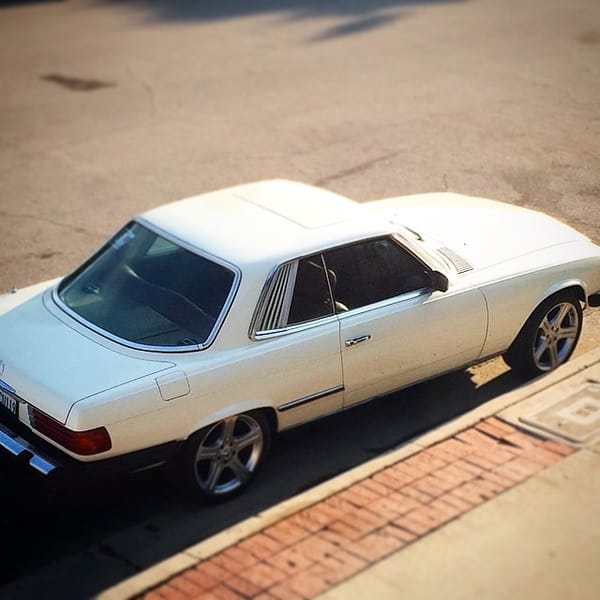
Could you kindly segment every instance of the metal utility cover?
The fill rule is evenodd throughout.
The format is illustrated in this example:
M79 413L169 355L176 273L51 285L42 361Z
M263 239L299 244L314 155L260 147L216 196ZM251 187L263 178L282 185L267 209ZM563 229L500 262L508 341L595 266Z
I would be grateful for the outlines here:
M596 434L600 434L600 382L592 382L565 399L530 415L521 416L520 421L528 425L542 429L574 442L581 443L585 442Z

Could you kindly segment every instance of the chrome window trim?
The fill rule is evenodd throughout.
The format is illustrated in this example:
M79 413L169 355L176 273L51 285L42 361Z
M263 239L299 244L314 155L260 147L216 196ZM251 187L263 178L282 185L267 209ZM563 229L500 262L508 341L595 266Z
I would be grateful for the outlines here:
M261 320L265 310L264 306L271 286L271 283L280 266L278 265L271 269L271 270L268 274L258 299L250 324L248 332L248 337L253 340L258 338L255 337L261 332L257 331L258 324Z
M422 239L419 243L415 243L415 241L406 237L400 231L395 231L390 234L390 239L405 250L426 267L430 271L438 270L447 276L451 275L453 271L444 259L440 258L436 250L430 247L427 241Z
M330 274L327 267L323 253L320 253L320 258L323 269L325 273L326 280L329 293L332 310L334 315L337 314L334 292L331 281Z
M418 298L418 297L430 295L432 290L428 288L422 288L385 299L381 300L377 302L354 308L347 311L337 313L336 315L339 319L343 319L347 316L361 314L361 313L386 307L390 305L409 301Z
M257 341L277 337L312 328L335 318L358 314L383 307L398 302L403 302L431 292L429 288L422 288L367 305L341 312L335 311L335 299L329 278L325 256L327 252L358 244L367 243L377 240L386 239L397 245L410 255L428 271L435 271L434 267L425 260L421 253L417 253L413 247L396 230L386 234L373 236L338 245L327 247L319 251L314 251L280 263L271 270L262 289L248 332L249 339ZM304 323L292 325L270 330L262 330L258 329L263 320L263 316L266 309L265 304L271 292L272 281L280 269L287 264L294 263L298 264L300 260L319 254L326 276L327 282L334 310L333 314ZM288 285L291 289L289 298L291 303L291 295L294 287Z
M259 341L275 338L294 333L304 331L330 323L335 321L339 322L346 318L374 310L377 310L391 305L416 299L422 296L428 296L432 291L427 288L420 288L420 289L364 306L355 308L303 323L289 326L274 330L269 330L254 332L251 336L252 340Z
M253 340L260 340L279 336L311 328L329 320L335 320L335 308L331 285L322 252L312 252L310 253L281 263L270 272L264 285L249 329L249 338ZM325 272L326 280L332 306L332 313L306 322L286 325L291 307L296 276L299 263L301 260L318 255ZM270 305L267 301L271 299L273 287L276 283L276 278L280 271L289 266L291 267L286 282L286 292L279 316L279 322L282 326L272 329L259 329L265 321L265 313Z
M145 345L130 341L115 335L101 328L80 316L80 315L64 304L58 295L56 287L52 291L52 298L58 308L80 324L97 334L109 340L117 343L123 346L136 350L156 352L166 352L166 353L195 351L204 349L206 346L201 344L174 347L164 346Z
M88 321L62 302L58 294L58 290L64 278L59 281L51 290L51 297L57 307L74 320L97 334L105 338L131 349L145 351L165 353L180 353L205 350L213 343L221 328L232 305L242 277L241 270L236 266L224 260L198 248L184 241L141 218L136 218L131 221L140 224L156 234L181 247L191 252L226 268L233 273L234 278L227 297L211 331L204 343L182 346L163 346L137 343L120 337L109 332ZM90 256L89 261L104 247L104 243Z
M337 322L339 314L331 314L324 317L298 324L283 327L279 329L271 330L267 330L255 332L252 336L252 339L257 341L279 337L286 335L311 329L332 322Z

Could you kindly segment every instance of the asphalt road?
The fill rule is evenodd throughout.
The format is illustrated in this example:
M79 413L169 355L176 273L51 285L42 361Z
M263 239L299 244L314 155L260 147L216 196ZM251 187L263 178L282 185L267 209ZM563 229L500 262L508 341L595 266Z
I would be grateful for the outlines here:
M595 0L430 0L218 1L82 0L0 3L0 292L56 277L74 268L130 216L161 203L232 184L280 176L317 184L360 200L428 191L448 190L499 199L548 212L600 241L600 4ZM229 525L415 436L518 384L498 360L481 367L455 374L284 435L255 485L241 498L219 507L198 507L174 490L160 472L50 491L3 464L0 530L12 549L0 564L0 597L86 597ZM585 328L580 353L599 342L600 321L596 313Z

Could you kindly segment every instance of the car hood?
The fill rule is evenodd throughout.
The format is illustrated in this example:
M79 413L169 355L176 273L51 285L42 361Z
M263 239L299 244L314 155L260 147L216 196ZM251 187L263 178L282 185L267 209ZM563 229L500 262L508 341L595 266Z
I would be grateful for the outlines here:
M449 249L464 259L475 269L485 268L535 252L545 248L587 239L579 232L543 213L501 202L451 193L435 193L414 195L371 202L369 208L382 216L399 225L406 227L430 240L435 240L438 246Z
M131 356L111 347L114 343L108 342L74 323L70 327L67 316L63 319L53 313L49 291L34 296L11 308L0 317L0 367L2 380L14 389L17 395L64 424L71 408L75 402L107 390L158 372L170 368L174 363ZM23 298L27 298L27 290L22 290ZM8 299L13 305L16 299L12 296Z

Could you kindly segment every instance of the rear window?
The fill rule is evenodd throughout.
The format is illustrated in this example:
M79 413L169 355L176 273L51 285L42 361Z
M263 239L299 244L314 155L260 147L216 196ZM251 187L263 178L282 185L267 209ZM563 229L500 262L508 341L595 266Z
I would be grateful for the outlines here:
M236 274L229 268L204 256L195 253L133 221L122 229L95 255L61 283L58 289L58 297L71 312L101 331L126 342L147 347L181 349L185 347L201 347L209 341L224 314L227 304L233 293Z

